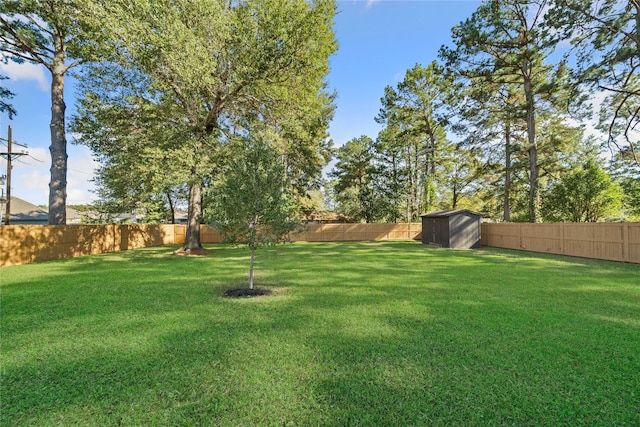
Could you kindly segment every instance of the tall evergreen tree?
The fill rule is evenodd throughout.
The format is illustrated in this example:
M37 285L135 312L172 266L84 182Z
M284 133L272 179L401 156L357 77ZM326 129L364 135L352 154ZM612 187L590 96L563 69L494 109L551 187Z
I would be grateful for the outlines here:
M417 64L406 72L405 78L394 89L391 85L386 87L384 96L381 100L382 106L376 120L385 126L385 147L400 155L404 171L405 200L407 221L416 220L423 211L432 209L436 204L431 189L445 184L444 171L449 154L453 147L446 137L444 126L445 119L441 115L450 84L441 67L434 61L426 67Z
M369 223L383 219L388 211L387 206L388 200L384 197L384 193L377 184L378 177L375 162L374 143L372 139L367 136L352 139L336 150L336 163L330 175L336 180L334 187L338 209L353 220L362 221Z
M512 201L516 194L513 190L514 170L519 167L520 159L527 154L523 150L526 132L521 112L522 98L516 84L503 83L492 84L488 82L477 84L452 70L456 78L458 88L450 101L450 106L454 111L456 120L452 121L451 128L462 140L459 144L462 148L473 150L484 164L482 168L486 184L482 192L486 194L491 206L484 206L482 210L497 216L499 210L501 219L506 222L511 221ZM495 203L495 199L499 199L501 203Z
M489 0L482 3L471 17L453 28L454 48L443 46L439 55L445 59L448 67L481 87L491 86L516 85L521 88L522 104L521 117L526 124L526 150L529 163L529 180L528 221L535 222L540 220L539 212L540 202L539 192L540 182L539 147L537 123L537 117L541 102L541 94L554 94L557 82L548 79L552 67L544 62L553 51L557 39L548 32L544 31L542 24L547 6L547 0L509 0L505 1Z
M82 0L3 0L0 4L0 50L5 56L14 60L43 65L51 73L51 120L50 124L51 140L50 148L51 159L49 193L49 210L48 219L50 225L62 225L66 223L67 169L67 145L65 123L65 113L66 107L64 99L65 76L69 70L80 64L82 58L90 58L93 36L87 29L87 23L83 21L87 10L87 3Z
M547 20L550 26L563 37L570 40L575 49L570 51L569 55L575 54L575 61L577 65L575 76L582 85L581 90L590 89L595 92L602 92L607 96L600 109L600 125L608 136L608 144L614 150L627 152L625 156L640 169L640 93L640 79L637 74L640 69L640 0L607 0L597 1L575 0L554 0L553 5L547 13Z

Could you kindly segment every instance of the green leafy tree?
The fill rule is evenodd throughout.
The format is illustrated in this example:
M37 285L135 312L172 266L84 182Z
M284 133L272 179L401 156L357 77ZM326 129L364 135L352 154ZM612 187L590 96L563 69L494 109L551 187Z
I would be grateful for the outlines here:
M206 212L207 222L219 230L227 242L247 245L250 250L249 288L254 289L254 268L255 252L258 247L287 241L290 233L301 225L298 218L300 210L287 178L282 155L261 138L248 138L237 141L232 141L227 149L231 160L226 165L219 181L210 191L211 202Z
M77 114L72 117L70 128L79 138L77 142L90 147L100 164L95 178L99 202L96 206L104 215L128 212L144 212L149 221L154 220L174 222L176 205L186 203L189 159L189 151L179 149L184 127L176 120L167 122L168 112L159 113L160 109L157 100L162 98L162 92L152 90L150 79L140 71L123 68L111 63L98 63L86 66L77 88L83 94L78 100Z
M622 191L619 185L613 182L612 178L593 160L589 160L581 166L567 172L548 191L545 198L543 212L546 221L595 222L619 214L622 200Z
M328 57L336 48L332 27L335 8L334 0L318 0L310 2L302 0L251 0L236 2L198 1L194 0L160 1L143 0L132 3L124 0L108 1L93 1L92 17L104 30L103 38L110 41L111 49L104 54L106 58L124 68L137 69L150 80L150 92L158 95L144 104L149 113L168 124L174 137L162 139L172 143L165 151L174 153L180 158L189 191L187 231L183 251L201 248L199 228L202 217L202 191L207 182L213 179L227 160L221 153L230 139L242 133L249 123L254 127L256 118L266 122L273 118L281 119L276 123L269 123L269 128L289 142L291 133L300 137L299 129L309 122L311 113L303 115L304 120L295 120L299 111L327 111L318 108L318 97L328 100L324 89L324 77L328 72ZM311 165L298 158L311 151L309 145L300 144L305 149L286 152L290 165ZM317 146L322 142L315 138L326 121L320 120L313 133L299 139ZM140 139L143 143L153 143L154 139L152 133ZM283 111L289 108L291 113L288 121L284 119ZM136 132L146 133L145 126L136 126Z
M65 109L64 94L65 76L69 70L80 64L82 58L91 57L92 37L84 20L87 4L81 0L3 0L0 4L0 50L6 58L43 65L51 74L51 120L50 124L51 140L50 150L51 156L49 204L49 225L66 224L67 144L65 129Z
M634 155L629 149L624 149L616 153L611 160L609 167L610 174L618 184L622 187L623 193L623 205L625 212L630 220L635 221L640 220L640 170L634 166L632 159Z

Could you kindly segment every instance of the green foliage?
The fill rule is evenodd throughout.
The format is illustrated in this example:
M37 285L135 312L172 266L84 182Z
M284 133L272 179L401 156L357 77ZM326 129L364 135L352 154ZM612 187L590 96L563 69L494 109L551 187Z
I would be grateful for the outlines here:
M189 169L194 163L187 142L183 138L186 126L176 118L177 112L168 110L168 105L161 106L158 101L163 98L163 92L153 90L149 77L135 68L127 69L112 63L97 63L85 67L78 84L79 91L84 94L77 100L77 114L72 118L70 128L77 136L77 142L89 147L100 163L95 179L99 201L96 206L101 213L110 214L138 211L146 213L147 217L170 222L176 206L185 204L189 177ZM199 160L209 160L209 156L203 153Z
M145 185L154 184L144 194L163 192L185 186L189 188L189 217L185 249L200 247L198 227L201 219L201 189L214 179L225 166L224 147L231 138L257 129L266 134L283 154L289 179L297 188L301 200L318 176L329 149L326 132L333 109L333 97L326 92L324 78L328 71L328 57L337 49L332 28L335 5L332 0L305 1L301 0L256 0L229 2L184 0L172 1L117 1L93 1L92 17L103 30L102 37L107 41L104 56L110 63L98 70L85 99L92 95L104 99L98 88L112 88L108 93L129 92L116 103L117 111L114 116L105 118L107 127L121 123L112 139L102 138L99 150L115 160L109 167L114 167L112 183L121 175L124 183L134 184L134 175L126 173L126 164L137 162L131 169L144 172L149 170ZM114 67L119 74L140 74L144 83L134 90L126 78L114 86L107 85ZM126 158L114 152L119 140L131 138L135 152L143 155ZM100 132L101 126L94 126L89 132ZM131 114L128 104L134 106L135 114Z
M619 185L613 182L610 176L593 160L589 160L581 167L572 170L562 175L558 183L552 186L546 195L544 205L544 216L546 220L557 222L596 222L619 214L622 200L622 191Z
M640 220L640 170L636 168L633 160L634 154L628 149L623 149L614 155L609 166L610 173L616 183L620 185L623 191L623 205L625 212L629 218L629 220L636 221Z
M15 109L9 102L10 100L15 94L3 87L0 87L0 112L4 112L8 114L9 119L12 119L17 113ZM4 80L8 77L0 74L0 80Z
M447 139L444 126L447 120L445 108L445 101L451 97L452 82L438 63L433 61L427 67L417 64L406 72L404 79L395 87L387 86L384 91L384 96L381 100L382 106L375 121L386 126L379 135L376 146L380 168L386 171L387 179L391 179L389 187L399 190L396 216L404 214L407 222L415 221L428 205L434 206L442 202L444 195L449 189L447 178L448 172L453 168L451 155L454 147ZM434 184L436 192L432 194L424 193L425 186L429 180ZM431 200L426 200L425 196L430 196Z
M274 296L232 301L221 296L230 285L242 283L249 254L247 248L212 245L210 257L176 257L170 253L175 247L159 247L3 268L0 290L2 426L52 425L239 426L277 425L328 426L365 425L441 426L464 425L637 425L640 348L638 333L640 314L639 265L489 249L478 251L436 250L414 242L347 242L343 243L297 243L264 249L261 256L262 277Z
M545 1L529 0L525 1L515 0L504 1L490 0L481 4L471 17L452 29L454 48L443 46L440 51L440 57L446 61L447 69L466 84L474 87L466 92L476 103L475 111L481 110L483 105L476 102L483 99L503 103L502 108L489 107L493 110L503 109L495 118L487 118L484 112L468 116L476 124L488 121L499 124L504 134L524 129L527 137L520 140L521 146L518 151L526 154L528 162L528 221L535 222L539 220L541 176L545 169L542 150L548 120L555 116L565 117L568 103L566 85L568 69L565 63L561 62L554 66L547 63L559 39L559 34L545 30L544 17L547 10ZM505 218L508 218L510 199L510 179L505 176ZM505 174L510 173L512 165L509 159L504 161ZM553 152L553 145L547 144L548 148Z
M374 142L368 136L362 136L349 141L336 151L336 163L330 175L336 179L334 188L338 210L355 221L375 222L383 219L388 211L387 205L388 201L385 197L385 191L378 184L378 171L375 164Z
M436 191L436 186L432 177L430 176L424 180L423 187L423 206L422 210L426 213L432 211L436 208L437 204Z
M75 62L90 56L92 44L87 41L95 39L86 22L88 2L84 0L4 0L0 5L0 51L8 58L18 61L26 61L43 64L52 73L64 72L79 63ZM69 62L69 58L75 59Z
M594 93L603 93L607 96L600 108L600 126L608 136L608 146L615 151L627 151L632 154L631 161L640 169L640 153L638 128L640 121L640 82L638 78L638 69L640 58L640 3L633 1L605 0L601 1L567 0L555 0L547 14L547 19L553 30L572 43L574 48L570 53L575 54L576 69L575 78L583 92L590 90Z
M250 288L253 288L253 266L255 249L261 246L288 241L290 233L300 226L298 216L300 211L286 179L285 170L282 158L267 142L260 138L248 138L233 142L227 147L229 160L221 172L220 180L210 192L211 200L206 214L207 222L218 230L224 237L225 242L247 245L251 251L250 276Z
M281 156L265 141L255 138L233 141L227 149L230 159L221 172L219 181L210 192L211 206L207 213L208 222L219 230L224 236L226 242L247 244L251 249L259 246L287 241L289 233L299 225L298 216L300 208L296 204L286 179L285 171Z

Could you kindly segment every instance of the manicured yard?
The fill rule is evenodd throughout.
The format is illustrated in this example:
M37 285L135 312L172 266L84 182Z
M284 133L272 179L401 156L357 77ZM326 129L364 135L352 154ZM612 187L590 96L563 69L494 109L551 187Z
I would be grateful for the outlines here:
M371 242L363 243L297 243L258 251L256 285L271 287L274 295L247 299L222 298L225 289L245 284L248 266L248 249L214 245L208 258L172 256L170 246L0 269L1 375L1 425L281 425L603 425L640 425L640 266L497 250L452 251L430 248L414 242Z

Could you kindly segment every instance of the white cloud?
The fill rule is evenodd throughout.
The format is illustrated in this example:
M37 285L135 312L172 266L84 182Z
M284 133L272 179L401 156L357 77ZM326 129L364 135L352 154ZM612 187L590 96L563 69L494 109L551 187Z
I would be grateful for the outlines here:
M85 204L90 203L96 200L96 196L92 191L96 188L92 180L94 176L94 172L98 165L91 154L90 150L85 147L76 147L73 151L69 153L67 181L67 204Z
M93 190L93 183L88 183L92 185L85 188L80 188L75 185L72 189L67 188L67 205L77 205L90 204L96 200L96 195L89 190Z
M20 157L20 162L14 162L12 170L12 195L37 205L47 205L49 196L50 166L49 151L45 148L34 147L28 149L29 156ZM93 159L89 150L83 147L69 147L69 153L67 177L67 204L87 204L96 200L96 195L92 192L95 187L92 181L95 168L99 165ZM0 160L0 176L6 172L6 161ZM4 191L4 184L1 189Z
M21 167L14 167L12 174L12 195L37 205L48 205L48 189L49 175L46 167L37 169Z
M370 8L376 3L380 2L382 0L367 0L366 8L368 9Z
M44 71L45 69L43 65L25 62L20 64L13 61L9 61L5 64L0 62L0 71L10 78L12 80L35 80L41 90L48 92L50 84L48 79Z

